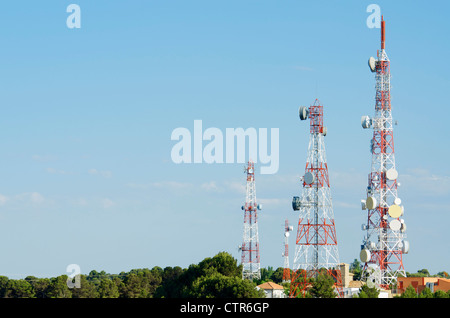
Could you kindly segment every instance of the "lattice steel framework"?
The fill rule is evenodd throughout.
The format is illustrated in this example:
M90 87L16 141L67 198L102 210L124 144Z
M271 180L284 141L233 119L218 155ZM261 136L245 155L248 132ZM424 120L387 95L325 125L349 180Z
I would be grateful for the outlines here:
M403 264L403 254L408 252L409 243L404 241L406 228L404 221L399 217L403 215L403 208L397 194L397 181L398 173L396 169L395 160L393 128L390 87L390 61L385 50L385 22L382 17L381 26L381 51L377 51L377 59L369 58L369 66L375 74L376 83L375 108L374 118L363 116L361 121L363 128L373 128L373 137L371 141L370 148L372 155L371 171L368 176L367 199L361 201L363 210L367 210L367 223L362 225L362 229L366 232L361 248L360 257L364 265L362 275L362 280L366 281L369 286L375 286L381 288L397 287L397 276L406 276Z
M243 268L242 277L249 280L258 279L261 277L260 270L260 264L259 241L258 233L257 212L262 207L256 203L256 196L254 166L253 162L249 160L246 170L247 175L246 190L246 198L245 205L241 207L244 212L244 219L243 242L241 249L242 250L241 261Z
M326 157L324 138L327 129L323 125L323 107L317 99L309 108L300 107L300 119L305 120L309 115L310 121L310 135L305 174L302 180L303 189L301 197L294 197L292 203L294 211L299 211L299 217L296 241L296 246L290 292L291 297L305 296L306 291L311 285L311 279L316 278L319 273L324 273L334 278L337 296L342 297L342 283L337 240L328 172Z

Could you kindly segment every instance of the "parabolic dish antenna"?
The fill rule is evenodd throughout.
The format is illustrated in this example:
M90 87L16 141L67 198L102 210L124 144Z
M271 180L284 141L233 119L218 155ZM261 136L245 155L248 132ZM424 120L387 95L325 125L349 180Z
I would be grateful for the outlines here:
M389 224L389 228L390 226L391 230L395 231L399 231L402 225L400 221L396 219L392 220Z
M360 257L361 261L365 263L369 261L371 257L371 253L370 252L368 249L362 249L360 253Z
M361 119L361 124L364 129L370 128L372 124L372 121L369 116L362 116Z
M403 253L407 254L409 251L410 246L408 241L403 241L403 245L402 250Z
M402 214L402 208L400 206L393 204L395 205L391 205L388 210L388 214L393 218L397 218L401 216Z
M386 178L389 180L396 180L398 177L398 173L395 168L392 168L386 171Z
M368 65L369 65L371 71L374 72L375 72L376 68L376 61L374 57L370 57L368 61Z
M313 183L315 178L314 179L314 175L311 172L307 172L304 177L304 182L309 185Z
M308 118L308 114L309 112L307 108L308 107L302 106L300 106L299 109L299 116L301 120L306 120Z
M406 232L406 224L404 223L403 222L400 230L402 233Z
M376 198L372 197L368 197L366 201L366 205L367 209L371 210L376 208L377 204L377 202Z

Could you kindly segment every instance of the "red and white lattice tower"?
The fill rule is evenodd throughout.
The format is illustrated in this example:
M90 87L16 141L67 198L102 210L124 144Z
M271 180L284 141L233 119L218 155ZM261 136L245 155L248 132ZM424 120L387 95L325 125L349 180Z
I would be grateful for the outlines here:
M337 296L342 297L342 283L337 240L330 187L326 157L324 138L327 129L323 125L323 107L316 98L314 104L308 108L300 107L299 111L300 119L305 120L310 117L310 135L305 174L302 178L303 191L301 197L294 197L292 204L294 211L299 211L299 217L296 241L296 249L291 280L290 297L305 296L306 291L311 285L311 279L316 278L319 273L329 274L335 281Z
M246 198L245 205L241 207L244 212L244 219L243 242L242 246L240 248L242 252L241 261L243 267L242 278L252 280L261 278L260 269L259 238L258 235L257 210L261 210L261 205L256 204L256 197L254 167L254 163L250 160L245 170L247 174L246 191Z
M284 248L284 253L282 253L282 255L284 259L284 266L282 280L284 282L290 282L291 280L291 276L290 271L291 273L289 262L289 250L288 239L290 234L289 232L293 230L293 227L288 225L290 224L286 218L284 229L285 229L284 237L285 235Z
M390 77L390 62L385 50L385 21L381 18L381 50L377 52L377 59L370 57L369 62L369 67L375 74L376 82L375 113L373 118L362 116L361 123L364 128L373 128L373 136L370 147L372 158L371 171L368 176L367 199L361 201L363 210L367 210L367 223L362 225L362 229L366 232L361 249L360 258L364 265L362 275L362 280L366 281L369 286L375 286L381 288L397 287L397 279L399 275L406 276L403 264L403 255L409 251L409 243L404 240L406 227L404 221L400 218L403 214L403 207L397 193L397 181L398 173L396 169L394 151L393 122L391 110Z

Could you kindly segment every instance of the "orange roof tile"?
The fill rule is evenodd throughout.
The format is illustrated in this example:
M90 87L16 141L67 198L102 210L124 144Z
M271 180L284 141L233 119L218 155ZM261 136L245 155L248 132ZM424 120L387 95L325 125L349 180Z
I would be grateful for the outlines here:
M275 283L271 282L267 282L257 286L258 287L262 289L284 289L284 287Z

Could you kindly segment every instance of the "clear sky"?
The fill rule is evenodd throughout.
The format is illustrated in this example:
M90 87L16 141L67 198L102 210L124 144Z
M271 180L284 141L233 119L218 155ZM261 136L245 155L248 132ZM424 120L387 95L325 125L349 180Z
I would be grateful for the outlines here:
M309 106L317 97L325 106L326 147L341 262L358 260L366 212L361 210L371 162L369 147L372 132L361 128L360 117L374 114L375 79L366 62L380 48L380 31L366 26L368 4L378 4L387 23L386 50L391 61L393 118L399 122L394 131L397 170L401 184L398 193L404 205L410 253L404 256L405 269L411 273L426 267L432 274L450 269L448 229L450 223L449 110L450 3L442 1L279 1L255 0L199 1L195 0L133 1L80 0L26 1L3 2L0 14L0 274L14 279L30 275L45 277L66 274L68 264L78 264L85 275L94 269L114 273L139 268L174 266L186 267L225 250L241 261L237 247L242 243L243 213L240 207L245 201L243 164L175 164L171 159L171 132L179 126L193 131L194 120L202 120L203 128L280 128L279 172L272 175L256 175L256 195L263 208L259 216L261 266L283 267L284 219L296 226L298 215L291 210L292 196L302 193L298 178L303 175L309 136L309 124L298 119L298 106ZM81 7L81 29L68 29L66 7L73 2ZM294 253L294 235L290 239L291 266Z

